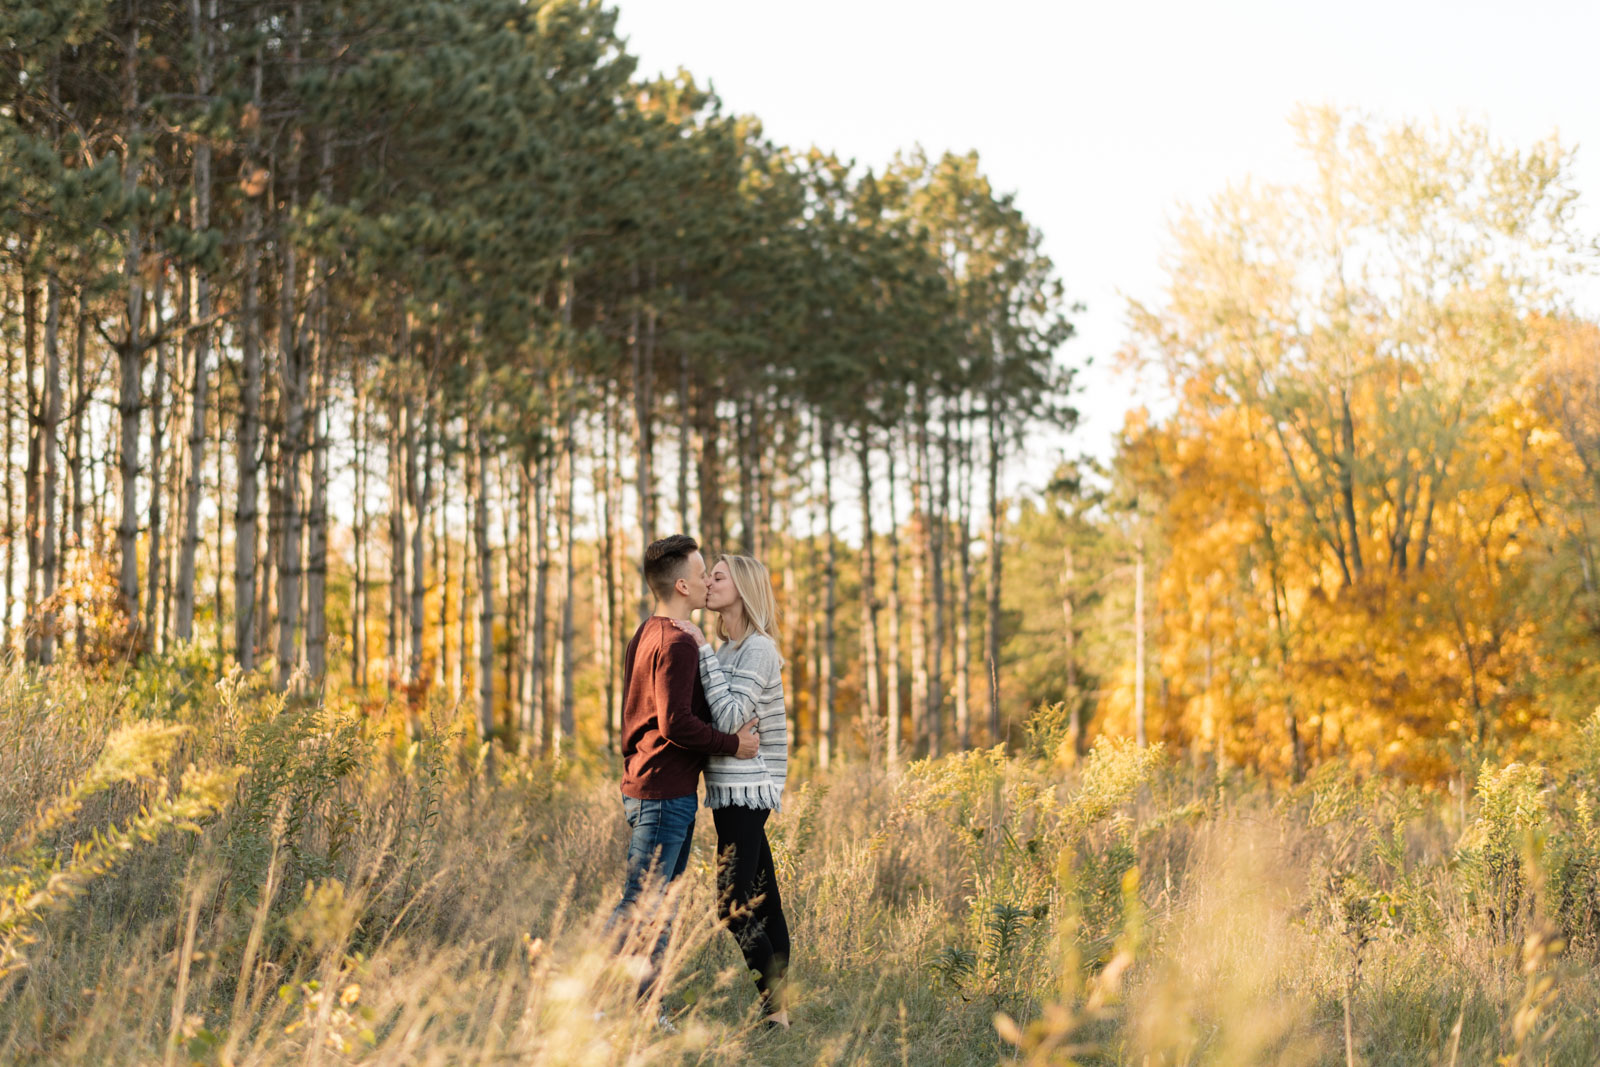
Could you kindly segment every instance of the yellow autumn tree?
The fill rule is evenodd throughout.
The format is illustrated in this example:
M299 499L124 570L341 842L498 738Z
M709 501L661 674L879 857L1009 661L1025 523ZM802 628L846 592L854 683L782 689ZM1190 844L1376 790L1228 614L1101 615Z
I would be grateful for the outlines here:
M1310 764L1335 753L1360 765L1433 778L1487 747L1537 740L1553 717L1541 701L1541 676L1553 670L1530 555L1570 492L1551 492L1546 479L1572 479L1581 468L1541 390L1551 347L1547 322L1565 315L1566 280L1589 262L1572 220L1571 154L1552 139L1523 150L1499 145L1479 126L1382 125L1328 110L1304 110L1293 121L1314 177L1301 187L1239 185L1178 221L1165 300L1132 306L1133 356L1166 369L1178 403L1170 417L1127 434L1121 462L1166 539L1167 553L1155 590L1163 733L1229 761L1299 777Z

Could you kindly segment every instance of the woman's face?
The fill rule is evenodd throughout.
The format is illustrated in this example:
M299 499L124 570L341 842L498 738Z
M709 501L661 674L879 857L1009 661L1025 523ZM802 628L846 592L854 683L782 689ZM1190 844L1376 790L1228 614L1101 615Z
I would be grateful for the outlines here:
M707 609L722 612L741 603L739 596L726 561L718 561L710 573L707 585Z

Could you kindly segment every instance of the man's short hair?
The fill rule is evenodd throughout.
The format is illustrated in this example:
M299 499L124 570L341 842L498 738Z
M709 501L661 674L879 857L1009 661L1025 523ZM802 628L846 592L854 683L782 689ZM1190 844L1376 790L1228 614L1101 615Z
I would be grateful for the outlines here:
M700 546L695 539L687 535L677 534L656 540L649 545L644 555L644 577L651 590L659 600L667 600L672 594L676 581L683 576L684 566L689 556L698 551Z

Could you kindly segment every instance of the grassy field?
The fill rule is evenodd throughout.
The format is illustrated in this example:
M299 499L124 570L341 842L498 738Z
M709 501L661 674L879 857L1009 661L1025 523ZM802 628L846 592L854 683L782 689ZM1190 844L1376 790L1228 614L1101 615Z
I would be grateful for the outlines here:
M656 1032L630 1000L638 958L606 951L598 930L618 891L625 833L614 782L603 767L487 756L466 720L436 707L409 717L398 708L288 702L237 678L216 686L207 662L166 660L118 677L6 675L0 687L0 838L6 843L0 921L0 1061L27 1063L853 1063L1378 1064L1593 1064L1600 1056L1595 950L1600 913L1600 830L1595 823L1597 733L1574 738L1570 767L1486 766L1445 791L1356 778L1332 764L1292 790L1193 767L1162 752L1105 742L1071 767L1057 757L1062 735L1048 711L1035 718L1021 752L980 751L912 765L896 778L856 761L823 776L798 768L772 836L795 940L793 1032L767 1035L757 1026L751 986L729 936L713 924L711 820L702 818L688 875L680 884L663 1003L678 1032Z

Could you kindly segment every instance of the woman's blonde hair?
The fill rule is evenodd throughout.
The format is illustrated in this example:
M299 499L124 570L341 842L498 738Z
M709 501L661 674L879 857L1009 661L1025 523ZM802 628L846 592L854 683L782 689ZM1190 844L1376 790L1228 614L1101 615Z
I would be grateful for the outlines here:
M776 601L768 571L760 561L748 556L723 554L714 562L726 564L735 588L742 602L746 623L745 636L759 631L781 648L777 631L777 616ZM720 639L729 641L730 635L720 613L717 622L717 632Z

